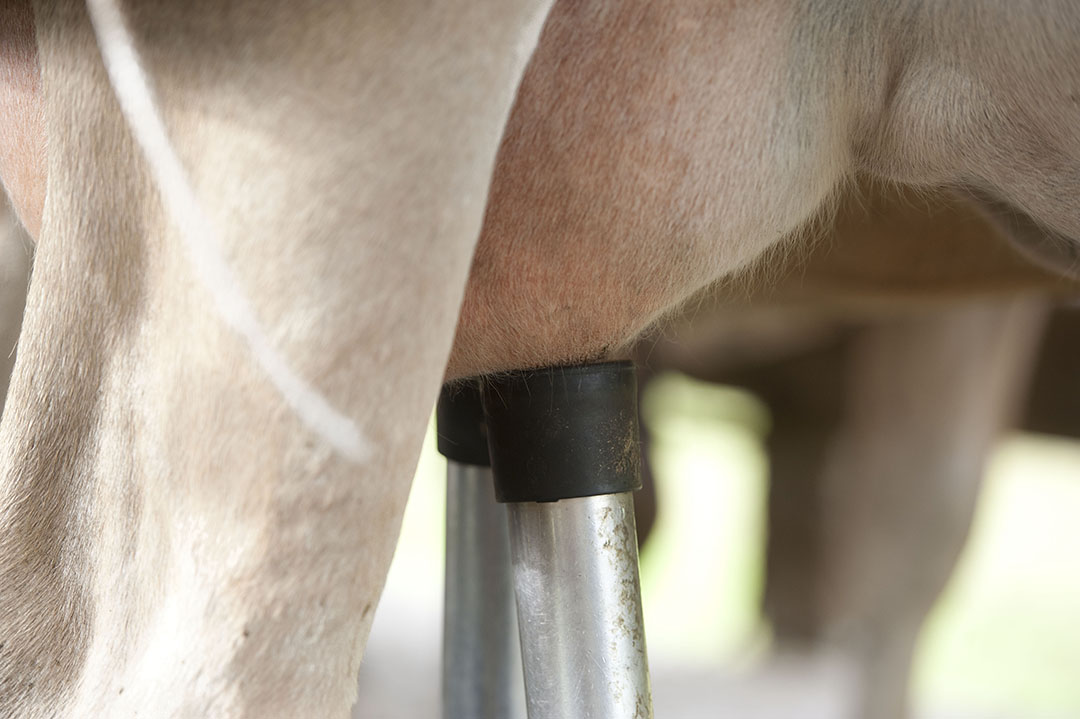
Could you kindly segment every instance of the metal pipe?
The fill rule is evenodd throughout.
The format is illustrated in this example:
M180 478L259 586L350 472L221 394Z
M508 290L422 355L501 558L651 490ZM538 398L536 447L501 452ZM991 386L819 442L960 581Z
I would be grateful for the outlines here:
M495 501L491 468L448 461L445 600L442 691L444 719L522 719L525 715L524 689L510 563L507 511Z
M529 719L652 719L652 706L640 596L636 534L631 493L625 492L547 502L510 502L510 543L516 592Z

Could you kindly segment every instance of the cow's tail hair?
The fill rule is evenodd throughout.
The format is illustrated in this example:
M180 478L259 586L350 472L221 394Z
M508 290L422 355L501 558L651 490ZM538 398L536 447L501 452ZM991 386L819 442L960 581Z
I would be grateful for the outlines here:
M353 420L333 407L326 397L297 374L267 336L224 257L219 236L205 211L169 138L155 94L117 0L87 0L91 20L110 81L123 113L137 144L141 147L165 209L179 231L196 276L211 296L216 309L223 321L243 338L256 361L287 403L307 427L348 459L357 463L365 463L373 453L370 444Z

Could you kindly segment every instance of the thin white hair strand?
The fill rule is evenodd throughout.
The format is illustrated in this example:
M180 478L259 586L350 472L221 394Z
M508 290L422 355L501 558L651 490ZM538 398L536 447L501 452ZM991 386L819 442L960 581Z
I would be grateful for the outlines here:
M117 0L86 0L91 20L110 81L130 130L144 155L166 211L178 229L196 276L208 292L221 319L244 339L253 357L286 402L308 429L353 463L365 463L372 455L371 445L353 420L333 407L326 397L296 373L282 354L273 346L223 256L219 235L196 194L168 135L150 79L136 50L133 39Z

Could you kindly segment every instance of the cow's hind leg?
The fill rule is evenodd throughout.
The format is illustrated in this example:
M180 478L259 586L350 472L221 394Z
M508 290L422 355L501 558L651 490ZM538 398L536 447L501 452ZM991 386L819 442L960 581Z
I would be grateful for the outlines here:
M175 189L161 185L120 111L85 7L72 0L40 3L36 15L48 138L48 192L20 351L0 435L0 716L342 716L351 702L361 651L388 565L422 434L442 379L501 128L548 2L179 2L127 3L127 20L155 87L167 130L215 236L194 239L220 251L249 314L220 302L228 277L213 274L215 257L191 256L190 217L175 216ZM298 409L297 396L320 399L357 431L345 454ZM314 388L306 396L289 378Z
M828 636L850 654L859 676L855 715L861 719L898 719L906 715L908 678L920 628L951 574L966 539L986 459L996 438L1011 420L1015 404L1024 388L1042 323L1042 304L1031 301L977 301L911 318L878 322L859 332L851 347L846 412L826 459L823 480L824 537L823 618Z
M769 462L765 575L762 604L780 648L799 650L815 647L821 641L825 616L822 600L824 549L824 512L821 473L829 448L843 422L843 418L852 331L836 331L806 349L724 375L722 381L750 389L767 403L773 422L766 439Z

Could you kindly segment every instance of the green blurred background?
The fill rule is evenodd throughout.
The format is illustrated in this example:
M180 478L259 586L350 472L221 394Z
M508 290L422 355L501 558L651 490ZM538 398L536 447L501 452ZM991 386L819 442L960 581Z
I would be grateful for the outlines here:
M920 642L914 682L917 715L936 707L963 707L966 714L1029 719L1080 717L1080 443L1028 435L1011 435L1002 442L991 463L970 542L946 594L933 613ZM701 383L673 373L651 383L643 399L646 418L655 435L654 464L661 510L653 536L642 556L642 584L651 663L737 674L761 661L769 652L769 631L758 608L762 584L766 467L761 437L769 422L763 405L743 391ZM408 508L391 580L400 588L393 596L441 601L445 465L434 449L433 434L427 441Z

